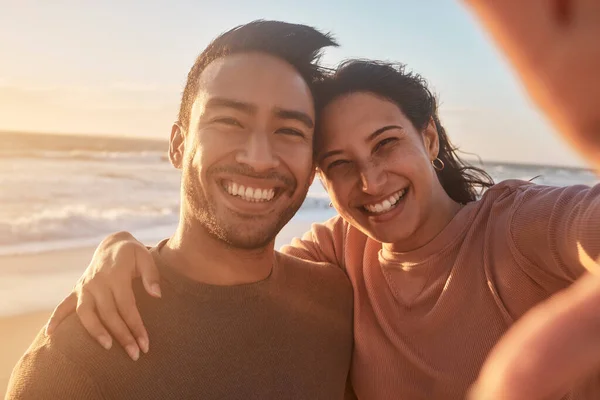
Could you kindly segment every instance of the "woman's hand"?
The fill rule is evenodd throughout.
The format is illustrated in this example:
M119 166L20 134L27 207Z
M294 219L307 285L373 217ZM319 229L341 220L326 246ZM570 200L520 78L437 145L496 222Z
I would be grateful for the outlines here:
M102 241L96 250L90 264L70 295L63 300L55 309L45 331L49 336L61 322L70 314L76 311L85 329L106 349L111 349L112 339L109 332L113 334L117 341L122 345L133 360L138 360L140 348L145 354L149 348L148 336L137 308L132 286L133 279L141 276L145 289L151 296L160 297L159 274L152 257L146 247L127 232L119 232L109 236Z
M600 69L600 0L464 0L508 57L532 98L567 140L600 172L600 80L598 76Z
M472 390L469 399L478 400L539 400L553 398L562 398L574 384L598 371L600 367L600 276L587 273L570 287L532 309L519 320L496 345L488 357Z
M600 11L600 0L464 0L508 57L532 98L568 141L600 172ZM600 367L600 278L597 273L598 263L586 267L595 274L587 274L566 290L534 308L515 324L493 350L483 368L469 398L482 400L503 399L544 399L552 395L564 394L572 384Z

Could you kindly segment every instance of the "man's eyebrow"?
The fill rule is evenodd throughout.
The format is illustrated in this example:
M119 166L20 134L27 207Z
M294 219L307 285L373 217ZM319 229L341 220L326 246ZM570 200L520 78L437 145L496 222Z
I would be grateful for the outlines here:
M299 111L286 109L276 108L275 113L276 116L281 119L290 119L295 120L300 122L310 129L314 128L314 122L312 118L307 114L303 112Z
M229 108L237 110L249 114L253 114L257 112L257 107L249 103L239 101L225 98L221 97L213 97L206 102L205 109L218 108Z

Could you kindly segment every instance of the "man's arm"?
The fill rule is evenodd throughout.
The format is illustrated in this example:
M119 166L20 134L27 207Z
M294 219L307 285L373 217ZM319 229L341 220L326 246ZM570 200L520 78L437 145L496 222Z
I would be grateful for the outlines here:
M95 382L86 373L83 368L71 361L47 340L39 339L45 334L41 333L36 342L19 361L12 372L5 399L10 400L35 400L78 399L99 400L104 398Z

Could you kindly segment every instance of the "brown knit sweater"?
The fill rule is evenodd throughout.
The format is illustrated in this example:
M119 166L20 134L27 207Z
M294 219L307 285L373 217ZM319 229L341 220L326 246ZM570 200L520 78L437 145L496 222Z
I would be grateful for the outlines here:
M346 270L354 288L354 347L351 380L358 399L463 400L466 390L476 377L489 351L512 324L529 309L571 283L585 271L579 259L578 242L593 260L600 256L600 187L573 186L562 188L542 186L520 181L507 181L490 188L480 200L466 205L438 236L421 248L405 253L391 253L337 216L324 224L314 224L312 230L283 251L305 259L338 264ZM574 386L567 399L600 399L600 374Z
M261 282L236 286L216 286L197 283L177 274L163 264L154 248L153 253L162 275L162 299L154 299L145 294L140 281L135 282L136 300L151 340L151 349L136 362L129 359L123 349L116 345L109 351L104 350L87 334L76 315L69 317L50 338L41 332L14 369L8 388L7 399L39 400L50 399L329 399L343 399L349 369L352 349L352 292L347 278L339 268L331 265L306 262L277 252L271 276Z

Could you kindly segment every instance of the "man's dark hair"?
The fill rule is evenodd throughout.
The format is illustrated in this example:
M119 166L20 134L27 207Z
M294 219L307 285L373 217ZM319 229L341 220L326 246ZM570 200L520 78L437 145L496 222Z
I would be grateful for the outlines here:
M199 90L199 77L204 69L214 60L234 53L251 52L262 52L279 58L289 63L297 70L307 83L312 91L314 82L323 79L323 73L318 65L322 49L329 46L337 46L336 40L329 34L323 33L309 26L278 21L255 20L249 23L238 26L222 34L212 41L197 58L188 75L180 106L178 120L182 125L184 129L188 128L192 106Z
M323 108L336 98L350 93L359 92L372 93L396 104L418 131L422 131L433 119L439 138L439 149L438 158L446 165L441 171L437 171L438 179L446 192L455 202L466 203L476 199L481 190L491 187L494 183L492 178L483 170L468 164L458 156L457 149L451 142L439 119L437 101L435 97L428 88L426 80L418 74L406 70L405 65L367 60L349 60L342 63L338 68L336 72L319 84L315 98L317 113L317 121Z

